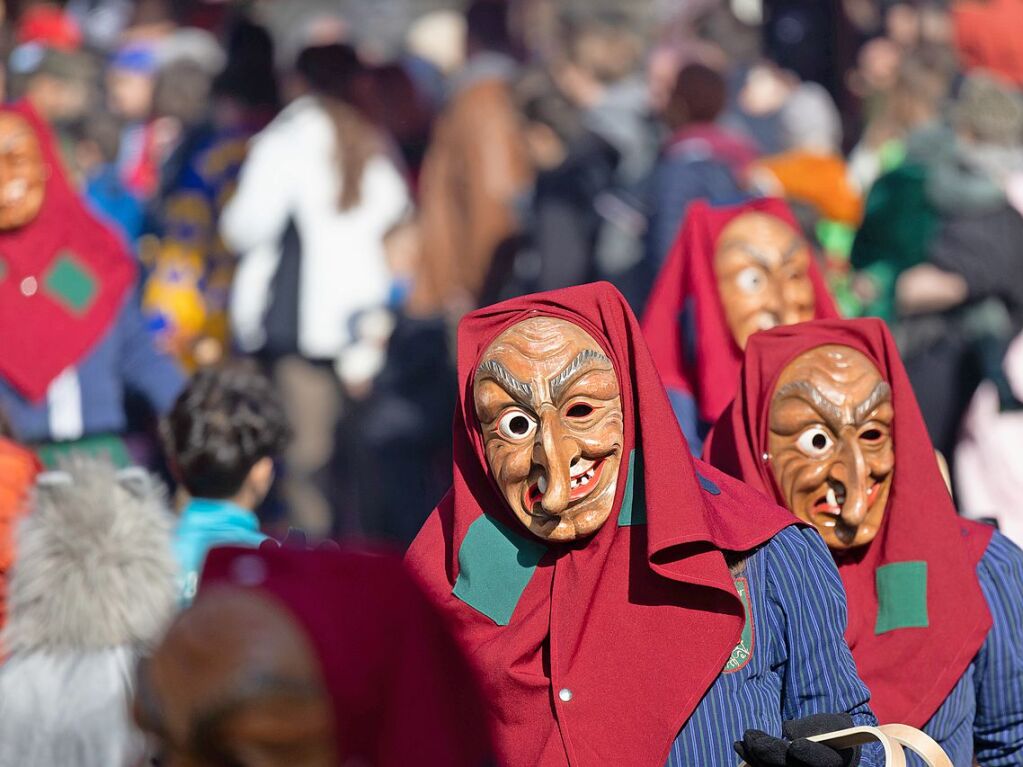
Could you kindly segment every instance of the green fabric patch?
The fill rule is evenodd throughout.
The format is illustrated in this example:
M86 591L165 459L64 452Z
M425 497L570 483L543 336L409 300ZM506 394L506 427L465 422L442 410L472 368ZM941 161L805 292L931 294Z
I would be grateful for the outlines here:
M894 563L879 567L876 571L876 587L879 606L875 631L878 635L901 628L924 628L929 625L927 603L927 561L907 561Z
M116 468L122 468L134 465L123 439L112 435L96 435L69 442L54 442L37 445L35 451L40 460L47 469L60 469L64 461L70 460L75 456L80 456L108 461Z
M484 514L470 525L458 553L459 573L452 592L456 597L502 626L508 625L517 604L541 559L547 551L547 546L538 539L520 535L502 523Z
M749 593L748 580L744 577L734 578L734 585L744 607L745 621L740 640L734 649L724 668L722 673L733 673L745 667L751 659L754 645L754 633L753 618Z
M647 516L644 487L642 481L642 457L634 448L630 453L626 484L618 517L618 527L647 524Z
M0 259L0 283L4 280L7 274L7 266L6 262L2 259Z
M66 250L60 253L50 266L43 280L44 291L73 314L82 315L92 306L98 292L97 281L85 264L81 262L75 254Z

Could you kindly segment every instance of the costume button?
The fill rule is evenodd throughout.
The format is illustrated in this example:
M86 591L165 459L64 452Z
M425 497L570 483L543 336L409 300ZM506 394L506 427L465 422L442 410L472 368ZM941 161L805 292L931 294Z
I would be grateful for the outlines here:
M20 284L20 290L23 296L28 297L32 296L38 291L38 284L35 277L30 276L23 279Z
M558 693L560 700L567 703L572 700L573 694L571 690L567 688L562 688Z

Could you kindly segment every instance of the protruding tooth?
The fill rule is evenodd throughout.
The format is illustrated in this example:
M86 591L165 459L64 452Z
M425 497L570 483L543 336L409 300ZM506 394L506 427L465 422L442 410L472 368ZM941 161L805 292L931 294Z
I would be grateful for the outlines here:
M548 484L547 480L545 475L541 475L537 482L537 487L540 493L543 494L546 492Z
M839 507L839 505L834 488L829 487L826 496L829 506L834 507Z

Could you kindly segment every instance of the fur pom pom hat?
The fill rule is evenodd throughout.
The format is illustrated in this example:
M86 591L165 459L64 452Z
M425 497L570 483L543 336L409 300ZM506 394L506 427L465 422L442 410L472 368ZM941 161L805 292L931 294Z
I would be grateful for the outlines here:
M57 471L39 475L30 513L20 524L17 535L18 558L11 573L7 623L0 639L5 654L102 649L125 645L145 645L159 637L176 606L176 567L171 548L173 522L163 484L141 469L117 471L108 463L79 458Z

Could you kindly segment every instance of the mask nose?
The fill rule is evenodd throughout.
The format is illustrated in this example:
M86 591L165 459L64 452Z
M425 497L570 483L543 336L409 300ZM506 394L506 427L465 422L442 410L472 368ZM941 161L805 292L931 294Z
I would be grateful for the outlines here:
M580 457L577 443L566 434L557 411L553 408L545 408L540 414L540 421L534 446L533 462L541 467L546 483L546 489L542 496L541 507L549 514L557 516L563 513L570 503L571 482L570 476L572 464Z
M853 529L859 526L866 517L868 509L868 487L870 472L857 440L853 439L843 439L840 444L839 453L830 470L829 477L834 480L843 484L845 488L845 501L842 505L840 519L845 526Z

